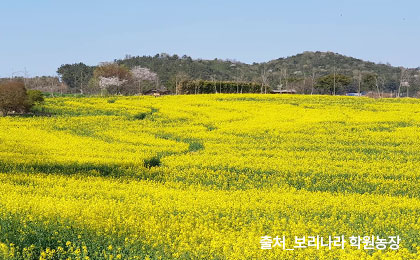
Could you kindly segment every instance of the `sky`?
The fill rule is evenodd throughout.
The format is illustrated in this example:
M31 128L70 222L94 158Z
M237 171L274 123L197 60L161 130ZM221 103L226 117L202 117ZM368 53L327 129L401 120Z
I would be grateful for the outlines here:
M122 58L126 55L139 56L161 53L187 55L193 58L212 59L216 58L237 60L248 63L269 61L277 58L291 56L304 51L331 51L358 58L375 62L389 63L395 66L420 67L420 1L412 0L342 0L303 0L287 1L261 0L257 1L239 0L224 1L216 0L139 1L129 0L74 0L70 1L44 0L0 0L0 77L55 75L58 67L63 64L81 62L90 65L96 65L101 62Z

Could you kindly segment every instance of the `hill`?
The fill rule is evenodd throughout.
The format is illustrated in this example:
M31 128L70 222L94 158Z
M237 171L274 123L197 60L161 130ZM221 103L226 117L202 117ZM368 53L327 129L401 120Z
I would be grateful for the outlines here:
M420 70L395 67L388 64L379 64L331 52L305 52L293 56L272 60L267 62L248 64L236 61L216 59L211 60L195 59L185 55L181 57L177 55L159 54L152 56L127 56L123 59L115 59L115 63L131 68L139 66L149 69L158 75L161 84L170 90L174 91L177 79L196 79L220 81L245 81L262 82L274 89L294 88L299 93L310 93L314 91L313 87L320 78L330 74L341 74L350 78L350 83L344 88L340 89L338 93L352 92L357 91L360 84L361 90L367 91L379 88L383 92L394 92L402 86L401 91L413 96L420 90ZM95 68L79 63L62 65L58 70L60 76L69 86L71 92L77 92L80 86L87 86ZM67 73L66 77L62 76Z
M211 60L193 59L187 56L180 57L176 55L160 54L161 55L149 56L125 57L127 58L114 61L120 64L123 64L129 67L140 66L147 67L158 74L163 84L170 89L174 87L175 78L177 74L184 73L192 79L242 81L255 81L259 82L263 80L264 74L270 87L275 88L282 86L292 87L303 93L308 91L308 84L320 77L336 72L351 77L353 81L349 90L354 89L358 83L359 76L370 74L377 75L384 91L388 92L397 90L399 86L401 78L401 68L392 66L388 64L379 64L354 58L331 52L306 52L292 56L277 59L262 63L258 63L248 64L235 61L215 59ZM419 88L419 83L415 75L420 72L416 69L402 69L409 73L404 80L410 81L413 90Z

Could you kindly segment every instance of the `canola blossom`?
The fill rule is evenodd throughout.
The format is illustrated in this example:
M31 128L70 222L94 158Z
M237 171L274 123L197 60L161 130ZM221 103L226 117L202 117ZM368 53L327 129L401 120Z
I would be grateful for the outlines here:
M129 97L49 98L41 109L46 116L0 118L0 259L416 259L420 257L420 172L420 130L420 102L415 99L371 99L358 97L238 94L149 97ZM348 246L342 248L305 248L289 251L278 248L263 250L260 243L263 236L284 236L289 239L299 236L318 236L397 236L401 239L398 250L366 250Z

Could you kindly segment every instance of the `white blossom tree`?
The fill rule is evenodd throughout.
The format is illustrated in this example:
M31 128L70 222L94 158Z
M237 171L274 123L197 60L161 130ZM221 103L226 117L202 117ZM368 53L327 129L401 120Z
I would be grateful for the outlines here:
M101 95L105 95L103 94L107 91L109 87L114 86L120 87L122 85L126 82L128 81L124 79L122 80L117 77L101 77L103 76L99 77L99 86L101 91Z
M142 88L143 82L147 81L151 82L155 82L157 86L159 80L158 75L150 70L151 69L140 67L142 66L135 66L131 71L132 76L138 87L139 94L142 93L143 89Z
M131 73L129 69L123 65L119 65L115 63L109 63L111 64L106 64L99 66L95 69L93 74L96 79L96 83L99 88L102 96L107 92L110 94L121 94L126 93L129 86L125 83L131 80Z

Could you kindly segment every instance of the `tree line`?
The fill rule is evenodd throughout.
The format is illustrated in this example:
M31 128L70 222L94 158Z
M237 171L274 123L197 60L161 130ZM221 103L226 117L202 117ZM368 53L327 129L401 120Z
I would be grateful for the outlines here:
M135 95L140 94L154 88L166 89L175 94L180 82L194 81L225 82L245 82L263 85L264 93L274 90L288 90L292 89L301 94L344 94L350 92L394 93L395 96L417 96L420 90L420 70L397 67L393 67L388 64L377 64L329 52L306 52L300 54L263 63L246 64L232 60L215 59L211 60L195 59L185 55L181 57L177 55L159 54L152 56L127 56L123 59L115 60L110 63L103 63L96 66L89 66L83 63L65 64L57 69L58 77L49 77L21 78L24 82L27 89L38 89L51 95L69 93L104 95L109 94Z
M264 89L264 86L262 84L253 82L243 82L235 81L237 82L227 81L216 81L194 80L185 80L178 83L176 90L176 94L200 94L223 93L266 93L267 89Z
M152 56L139 56L135 57L127 56L123 59L114 60L113 64L120 67L129 72L119 81L113 80L118 85L110 86L105 90L104 84L109 86L112 82L104 80L101 88L99 84L100 71L104 64L97 66L88 66L82 63L62 65L57 71L61 79L67 84L69 93L76 93L87 94L91 93L98 94L108 91L109 93L136 94L143 92L151 88L166 88L175 94L179 81L193 81L197 80L227 82L252 82L264 85L266 89L293 89L302 94L342 94L350 92L393 92L400 96L415 96L420 90L420 70L393 67L388 64L377 64L329 52L307 52L290 57L283 58L264 63L247 64L231 60L222 60L218 59L210 60L194 59L185 55L181 57L177 55L159 54ZM133 75L133 68L141 68L155 74L152 78L142 79Z

